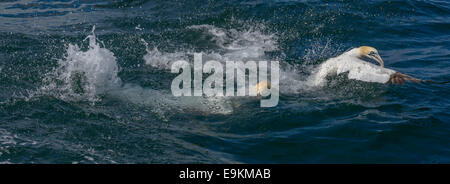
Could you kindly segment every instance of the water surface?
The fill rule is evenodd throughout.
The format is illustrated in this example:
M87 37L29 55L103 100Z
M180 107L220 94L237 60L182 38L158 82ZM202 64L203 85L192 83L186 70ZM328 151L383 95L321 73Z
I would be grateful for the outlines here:
M304 81L318 64L353 47L369 45L378 49L387 67L419 78L446 81L450 80L450 2L437 0L423 1L414 0L286 1L125 1L62 0L56 1L38 0L0 1L0 162L5 163L450 163L449 85L409 84L398 86L352 81L343 76L331 78L325 87L311 90L305 88ZM194 52L202 52L208 58L220 60L278 60L281 64L280 104L272 108L260 108L257 100L238 100L239 104L219 99L180 99L170 96L170 82L176 75L170 73L170 63L179 59L191 60Z

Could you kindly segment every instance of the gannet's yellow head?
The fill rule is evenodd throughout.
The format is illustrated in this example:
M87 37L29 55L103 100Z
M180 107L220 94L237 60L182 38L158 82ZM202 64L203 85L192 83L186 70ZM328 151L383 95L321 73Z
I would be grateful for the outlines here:
M360 47L359 48L359 57L361 57L363 59L367 58L372 59L376 61L380 64L381 67L384 67L384 61L383 61L378 53L378 52L375 48L368 46L362 46Z
M270 83L266 81L262 81L262 82L257 83L255 86L257 93L258 96L261 96L264 91L270 88L271 88Z

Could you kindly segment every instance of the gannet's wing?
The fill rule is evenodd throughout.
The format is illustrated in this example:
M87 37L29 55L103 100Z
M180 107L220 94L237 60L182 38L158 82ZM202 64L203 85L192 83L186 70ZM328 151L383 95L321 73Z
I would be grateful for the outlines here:
M395 73L391 75L389 80L387 83L397 84L401 85L406 81L408 81L416 83L426 83L443 84L450 83L450 81L440 82L435 81L431 80L426 80L418 79L402 73L398 72Z
M348 78L351 79L367 82L385 83L389 81L391 75L395 73L396 71L366 62L361 60L355 59L351 59L344 63L344 61L340 66L339 64L339 69L344 69L340 71L338 69L338 73L344 72L348 71Z
M389 83L402 85L405 81L410 81L415 83L419 83L423 82L423 80L415 78L399 72L393 73L395 74L390 75L390 78L388 82Z

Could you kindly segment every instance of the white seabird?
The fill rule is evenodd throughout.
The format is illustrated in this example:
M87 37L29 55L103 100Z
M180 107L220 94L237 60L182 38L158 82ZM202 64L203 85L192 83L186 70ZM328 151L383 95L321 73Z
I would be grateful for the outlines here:
M387 84L391 83L394 84L402 84L406 81L409 81L417 83L424 82L431 82L438 83L433 81L427 81L415 78L388 68L384 68L384 63L376 49L368 46L360 46L362 47L352 49L336 57L328 59L324 63L320 64L313 75L311 76L310 81L314 86L321 86L325 84L327 76L340 74L348 72L348 78L368 82L373 82ZM372 60L379 63L379 66L367 61Z
M367 82L371 82L387 84L397 84L401 85L406 81L417 83L424 83L445 84L450 83L450 81L438 82L431 80L426 80L418 79L402 73L384 67L384 62L375 48L367 46L360 46L362 47L354 48L336 57L328 59L317 67L316 68L306 82L308 86L322 86L326 84L327 76L337 75L343 73L348 73L347 78ZM264 81L259 83L255 86L258 95L259 95L270 87L270 82ZM371 60L380 63L377 65L367 61Z

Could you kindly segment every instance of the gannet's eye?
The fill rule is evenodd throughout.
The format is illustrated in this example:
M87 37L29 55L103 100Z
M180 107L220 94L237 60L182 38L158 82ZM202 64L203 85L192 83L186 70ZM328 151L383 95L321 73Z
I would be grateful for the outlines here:
M370 51L369 55L374 56L375 54L375 52L374 51Z

